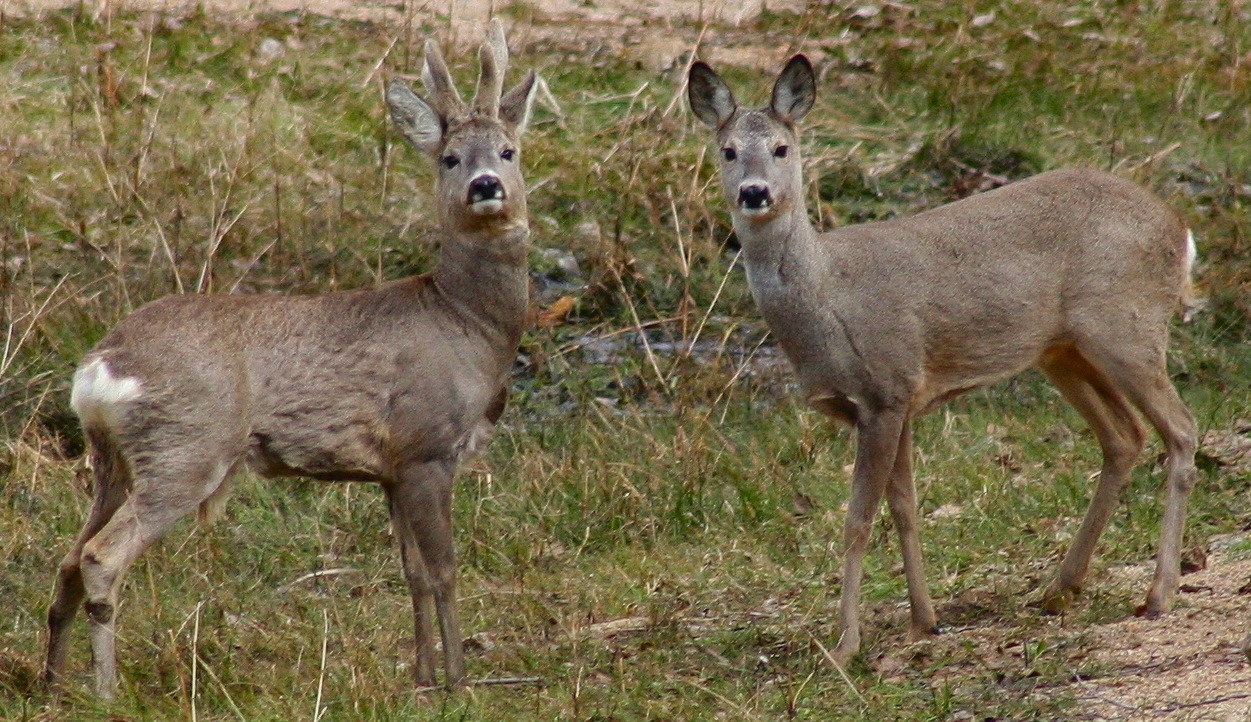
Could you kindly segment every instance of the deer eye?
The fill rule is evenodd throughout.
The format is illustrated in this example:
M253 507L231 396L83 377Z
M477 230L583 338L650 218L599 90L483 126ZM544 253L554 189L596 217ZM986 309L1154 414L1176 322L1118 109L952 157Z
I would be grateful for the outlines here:
M736 160L737 156L736 151L732 148L722 148L722 153L725 160L729 162Z
M788 146L784 145L779 145L774 151L774 156L778 158L783 158L787 157L788 151Z
M440 161L445 168L450 169L454 168L460 164L460 160L457 156L449 154L441 158Z
M512 161L515 154L515 150L511 149L504 149L500 154L500 158L505 161Z

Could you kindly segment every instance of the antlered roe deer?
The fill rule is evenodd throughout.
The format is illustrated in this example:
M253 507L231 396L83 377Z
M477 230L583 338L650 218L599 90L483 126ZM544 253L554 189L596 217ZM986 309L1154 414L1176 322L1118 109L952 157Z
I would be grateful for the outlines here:
M912 419L960 393L1004 379L1030 367L1039 368L1086 420L1103 448L1103 467L1089 510L1042 602L1046 611L1060 611L1081 588L1094 548L1146 441L1139 411L1162 436L1167 454L1167 495L1155 576L1142 612L1153 617L1170 609L1177 591L1186 501L1195 480L1196 423L1167 376L1166 357L1170 320L1185 292L1194 255L1193 238L1178 216L1157 197L1135 184L1103 172L1076 169L1049 172L907 218L816 232L807 217L797 123L813 106L817 84L811 64L801 55L792 58L775 82L770 103L763 108L740 108L725 82L704 62L691 65L687 95L696 117L715 130L723 189L742 248L751 291L773 334L793 364L807 401L819 411L856 428L856 457L844 533L845 555L836 661L845 663L860 649L859 590L872 521L884 492L900 539L911 608L912 638L934 633L936 618L926 585L917 530L911 456Z
M244 465L264 476L304 476L328 481L373 481L384 488L414 609L416 645L415 683L424 687L436 683L431 602L439 620L448 687L464 680L462 637L456 609L456 571L451 523L452 480L460 461L485 442L504 409L508 373L526 321L528 220L518 140L528 120L536 86L533 70L507 94L502 93L508 55L502 25L496 20L479 52L481 71L473 104L462 102L434 40L426 41L423 78L430 100L422 99L397 79L390 83L385 97L399 133L437 163L435 211L440 229L440 262L431 273L361 290L304 296L171 296L147 305L117 325L83 360L73 379L71 402L85 429L94 476L94 505L79 538L61 563L48 619L47 682L54 687L64 671L71 621L85 599L98 696L112 698L116 688L115 613L122 577L140 553L196 508L204 515L223 500L231 474Z

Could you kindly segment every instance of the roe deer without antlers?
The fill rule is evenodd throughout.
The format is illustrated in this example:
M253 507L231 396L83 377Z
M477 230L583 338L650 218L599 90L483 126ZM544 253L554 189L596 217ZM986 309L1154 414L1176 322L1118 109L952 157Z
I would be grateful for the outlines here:
M114 617L121 578L142 551L198 506L203 516L223 498L232 471L245 464L264 476L305 476L328 481L376 481L385 491L415 615L417 685L435 685L435 651L430 603L438 613L448 687L464 680L462 640L456 610L451 504L453 476L461 459L482 444L504 409L507 377L524 326L528 301L526 196L517 141L529 117L536 82L533 70L507 94L501 93L508 57L502 25L496 20L480 50L481 72L473 105L462 102L434 40L426 41L423 80L431 99L425 101L396 79L385 94L394 122L407 141L437 161L436 207L441 239L441 260L431 273L363 290L306 296L173 296L147 305L122 322L83 360L74 378L71 402L86 431L94 474L94 505L81 535L62 562L50 611L46 679L54 688L65 667L71 621L85 597L98 696L112 698L116 685Z
M899 535L910 601L912 638L935 633L936 618L926 585L916 525L911 460L911 420L956 395L1035 367L1043 372L1089 423L1103 451L1103 467L1089 510L1042 602L1046 611L1059 611L1079 592L1096 543L1146 441L1140 411L1163 438L1167 453L1166 509L1154 580L1141 612L1153 617L1170 609L1176 593L1187 496L1195 480L1196 424L1165 371L1169 324L1187 286L1194 250L1191 234L1171 209L1144 188L1106 173L1087 170L1049 172L907 218L863 224L818 234L807 217L797 123L812 107L816 93L813 67L801 54L791 59L776 81L768 107L740 109L724 81L707 64L694 63L689 72L689 102L697 118L716 130L723 188L743 250L750 289L771 330L796 369L806 400L819 411L856 428L856 457L844 533L845 557L836 661L846 664L860 648L859 590L872 521L884 492Z

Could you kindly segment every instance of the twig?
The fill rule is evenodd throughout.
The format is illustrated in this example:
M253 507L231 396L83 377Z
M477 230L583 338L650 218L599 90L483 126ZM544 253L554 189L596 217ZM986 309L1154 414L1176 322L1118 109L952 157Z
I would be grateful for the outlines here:
M392 40L373 67L366 76L361 85L362 89L368 87L383 65L400 38L398 34Z
M555 115L557 126L563 130L567 127L564 112L557 100L550 90L548 85L541 75L536 78L536 95L540 103L546 107Z
M623 279L615 266L610 266L613 275L617 281L625 300L632 319L642 341L647 359L662 387L666 386L666 379L660 368L654 352L646 335L642 330L643 326L629 291L625 287Z
M471 686L504 686L527 685L540 685L544 683L543 677L534 676L532 677L515 677L483 678L469 682Z
M194 623L192 635L192 661L190 701L192 722L197 722L197 705L196 700L198 692L198 673L199 663L198 642L200 615L201 610L203 606L203 601L196 605L194 616Z
M0 376L4 376L6 371L17 357L19 351L25 344L35 329L36 325L43 315L49 311L49 307L57 293L74 274L68 274L59 279L53 288L48 293L38 308L32 314L24 314L12 320L6 332L4 346L0 354ZM29 315L30 321L22 332L19 338L14 341L13 336L14 331L17 327L17 322L26 318ZM65 301L58 301L51 310L58 308Z
M348 574L360 573L359 569L343 567L317 571L308 573L280 587L280 590L285 591L303 582L311 580Z
M517 677L483 678L467 681L465 685L470 687L485 686L508 686L531 685L541 685L545 684L544 678L537 677ZM441 691L445 691L446 687L438 685L415 688L416 693L421 694Z
M1235 700L1251 698L1251 693L1238 693L1194 702L1177 703L1163 707L1157 708L1152 708L1162 712L1171 712L1183 709L1193 708Z
M867 706L867 701L857 688L846 672L842 665L837 662L829 651L815 635L810 635L812 640L820 650L826 659L836 670L851 690L861 703Z
M319 722L324 710L322 703L325 677L327 654L329 624L328 613L323 607L323 636L320 657L319 675L315 708L312 722Z
M701 28L699 33L690 51L686 65L681 76L681 82L668 105L662 114L662 117L668 117L673 110L679 103L681 99L686 95L690 69L696 61L698 51L709 25L705 22Z
M557 358L595 343L626 334L635 332L642 328L646 328L668 324L680 320L677 316L661 319L655 319L628 327L604 333L589 339L575 341L558 348L551 356Z
M693 350L713 312L720 297L732 274L734 268L738 262L742 252L740 248L724 274L712 299L706 311L700 320L692 336L687 348Z
M210 665L206 662L197 654L197 658L200 664L208 675L217 685L226 701L237 718L242 722L247 722L247 718L243 714L241 710L233 699L227 687Z
M743 720L751 717L750 712L742 705L717 692L706 686L694 681L688 680L683 680L685 683L718 699L724 703L733 707L738 710Z

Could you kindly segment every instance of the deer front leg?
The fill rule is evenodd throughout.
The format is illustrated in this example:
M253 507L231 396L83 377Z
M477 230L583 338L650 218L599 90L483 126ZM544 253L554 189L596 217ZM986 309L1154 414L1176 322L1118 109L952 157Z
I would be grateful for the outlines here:
M405 538L405 534L399 531L399 521L394 524L399 537L401 561L405 578L410 594L414 618L415 664L413 676L415 685L420 688L436 686L434 643L432 613L432 594L430 581L419 551L413 543Z
M894 465L905 420L904 413L885 411L874 414L864 414L857 423L857 450L852 482L852 493L845 521L844 536L845 556L842 592L840 602L840 626L839 639L833 654L834 661L845 666L860 649L859 596L863 572L863 560L871 534L872 522Z
M464 676L463 643L456 608L456 570L451 521L452 482L455 464L449 461L413 465L403 472L399 481L389 492L393 523L400 536L405 575L409 585L415 616L417 666L415 676L418 687L435 686L433 626L429 608L432 601L439 620L445 663L445 685L450 688L462 683Z
M900 540L904 571L908 588L911 612L910 641L916 641L937 633L937 620L927 586L921 549L916 524L916 508L915 491L912 472L911 424L909 420L904 422L900 435L887 495L888 504Z

